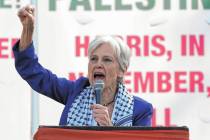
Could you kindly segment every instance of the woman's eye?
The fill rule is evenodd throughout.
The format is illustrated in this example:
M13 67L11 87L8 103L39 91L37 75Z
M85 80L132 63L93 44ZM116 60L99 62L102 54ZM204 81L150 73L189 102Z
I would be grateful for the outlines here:
M96 61L98 59L96 57L92 57L91 59L90 57L90 61Z
M107 62L112 62L112 60L108 58L105 58L104 61Z

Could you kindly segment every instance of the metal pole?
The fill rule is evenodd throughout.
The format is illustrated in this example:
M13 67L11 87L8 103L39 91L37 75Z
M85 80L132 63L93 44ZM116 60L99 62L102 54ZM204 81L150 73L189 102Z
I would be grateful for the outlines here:
M31 90L31 139L33 140L33 137L39 126L39 94L35 91L32 89ZM35 9L35 28L33 37L33 41L37 55L38 53L38 4L37 0L31 0L31 4L34 5Z

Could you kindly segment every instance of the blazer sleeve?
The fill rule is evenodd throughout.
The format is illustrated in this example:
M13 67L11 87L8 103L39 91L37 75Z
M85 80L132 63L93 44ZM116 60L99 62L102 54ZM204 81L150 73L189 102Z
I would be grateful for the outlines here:
M15 59L15 67L17 71L20 75L31 87L33 89L38 92L55 100L63 104L66 104L67 100L69 94L73 93L74 84L75 82L74 81L70 81L64 78L59 78L54 74L50 71L41 66L39 62L38 63L38 58L36 54L35 54L33 42L30 44L28 48L22 51L19 51L19 41L13 46L13 51Z
M144 100L138 97L134 96L134 108L133 123L134 126L151 126L151 121L153 112L153 108L152 104L151 104Z

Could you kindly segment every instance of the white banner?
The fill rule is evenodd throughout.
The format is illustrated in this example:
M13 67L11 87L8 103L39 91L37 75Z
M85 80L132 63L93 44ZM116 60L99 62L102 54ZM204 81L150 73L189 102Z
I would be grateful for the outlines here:
M87 64L88 62L86 53L89 41L98 35L104 34L119 35L126 41L132 51L131 65L125 78L126 85L132 93L143 98L152 103L154 107L153 126L187 126L190 130L190 136L192 140L208 140L210 136L208 133L210 130L210 100L209 75L210 65L208 61L210 58L209 42L210 34L210 2L206 0L201 1L191 0L184 1L131 0L133 1L119 0L108 1L104 0L97 1L91 0L78 1L80 0L70 1L71 0L54 1L40 1L38 6L39 8L38 16L39 14L39 54L41 63L58 75L71 79L78 78L80 74L87 75ZM57 109L63 108L53 102L42 98L40 107L41 111L40 118L41 124L58 124L60 113ZM57 113L54 112L58 112L55 119L51 117Z
M131 49L132 53L131 64L125 78L126 87L134 94L152 103L154 107L152 126L187 126L190 131L190 140L210 140L210 122L210 66L209 62L210 58L210 0L150 0L114 0L110 1L104 0L49 0L47 1L39 0L37 9L38 22L37 20L38 44L38 50L39 60L43 66L47 68L60 77L65 77L69 79L75 79L82 75L87 75L87 50L88 44L95 36L106 34L121 36ZM17 2L9 8L5 8L9 2L5 0L0 2L1 11L0 14L1 19L0 36L0 56L1 72L0 91L2 98L1 107L8 106L4 114L8 114L11 118L6 117L0 120L6 120L10 121L14 119L14 122L19 123L19 118L13 118L14 115L27 113L24 119L28 120L24 122L23 129L28 128L30 96L29 94L23 92L30 92L29 86L22 80L17 75L14 69L13 59L11 53L11 49L13 38L19 37L21 31L21 27L15 14ZM40 96L40 125L58 125L63 105L43 96ZM17 102L23 104L22 99L29 106L24 106L26 110L18 111L12 115L10 113L17 108ZM5 97L11 101L6 103ZM12 72L7 69L12 68Z
M31 100L30 96L31 91L30 87L26 83L26 82L22 80L18 74L15 69L14 63L14 59L12 51L12 47L17 40L20 36L22 27L17 16L17 10L23 5L25 5L30 2L26 0L0 0L0 111L0 131L0 135L1 139L8 140L16 139L17 140L26 140L30 139L31 135L31 104Z

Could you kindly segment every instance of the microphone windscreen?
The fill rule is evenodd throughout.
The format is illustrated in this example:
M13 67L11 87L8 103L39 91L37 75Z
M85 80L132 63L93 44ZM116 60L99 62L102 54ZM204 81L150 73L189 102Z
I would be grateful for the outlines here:
M104 81L102 80L96 80L94 85L94 89L96 98L96 104L101 104L101 96L104 86Z

